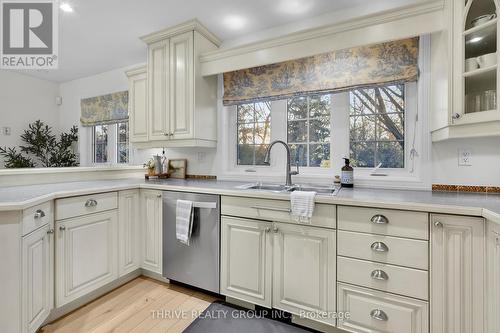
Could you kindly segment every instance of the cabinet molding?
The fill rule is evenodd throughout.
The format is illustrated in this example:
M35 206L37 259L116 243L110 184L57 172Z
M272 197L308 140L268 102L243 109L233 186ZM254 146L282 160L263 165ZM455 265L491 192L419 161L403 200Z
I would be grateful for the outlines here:
M129 191L123 191L119 192L119 209L118 232L118 261L119 259L118 272L120 277L132 272L140 267L141 248L140 237L141 232L140 223L140 199L139 190L131 190Z
M149 123L147 109L148 98L147 81L147 69L146 65L144 65L130 70L126 72L129 82L129 115L130 137L130 142L148 142L148 129Z
M488 301L488 333L500 332L500 256L500 225L489 221L487 227L488 232L487 237L488 246L487 247L488 269L487 299Z
M142 268L161 275L162 273L162 192L154 190L141 190L141 227L142 231L141 235L142 253Z
M485 257L485 224L483 219L470 217L433 214L431 218L431 332L436 333L454 333L458 332L471 333L484 333L485 313L484 309Z

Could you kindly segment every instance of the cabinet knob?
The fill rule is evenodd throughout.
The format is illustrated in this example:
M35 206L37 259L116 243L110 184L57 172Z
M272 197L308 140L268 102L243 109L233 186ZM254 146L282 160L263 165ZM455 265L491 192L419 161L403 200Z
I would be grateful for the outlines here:
M388 274L382 270L373 270L371 274L371 278L376 280L387 281L389 278Z
M157 194L157 198L161 198L163 196L161 194Z
M273 232L276 233L280 232L279 231L279 228L276 226L273 227Z
M376 320L383 321L387 321L388 319L388 317L386 313L382 310L378 309L375 309L370 312L370 317Z
M454 113L452 116L452 118L456 120L461 118L461 114L457 113Z
M55 229L51 228L47 230L47 234L52 235L50 234L54 234L54 230Z
M169 133L170 138L171 137L174 136L174 133Z
M35 212L34 217L35 219L39 219L44 217L46 216L44 211L39 209Z
M388 246L385 243L381 242L375 242L371 245L371 249L376 252L388 252L389 250Z
M85 207L89 208L87 207L94 207L98 205L97 201L93 199L90 199L86 201L85 206Z
M385 216L380 214L377 214L372 217L370 221L375 224L387 224L389 223L389 219Z
M269 227L267 227L264 229L266 233L269 233L271 230L271 228Z
M169 133L165 133L167 132L163 133L164 136L169 136Z
M66 227L64 226L60 226L59 229L61 231L65 231L66 229Z
M439 227L439 228L443 227L443 226L442 222L438 221L435 221L434 224L435 227Z

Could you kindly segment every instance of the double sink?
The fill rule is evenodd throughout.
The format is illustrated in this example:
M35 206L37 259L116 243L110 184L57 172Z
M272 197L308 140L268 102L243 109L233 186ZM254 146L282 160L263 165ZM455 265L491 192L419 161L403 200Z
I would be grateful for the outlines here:
M328 186L306 185L299 185L286 186L281 184L263 183L253 183L242 185L237 187L238 189L247 190L254 190L267 191L279 193L289 193L295 191L313 191L320 195L329 195L333 196L337 195L340 190L340 187L334 186Z

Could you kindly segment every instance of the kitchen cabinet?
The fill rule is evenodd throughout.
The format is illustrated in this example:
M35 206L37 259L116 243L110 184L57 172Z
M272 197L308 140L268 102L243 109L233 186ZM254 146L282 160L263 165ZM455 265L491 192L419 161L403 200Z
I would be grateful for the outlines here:
M53 221L42 227L23 237L22 244L22 333L31 333L36 332L41 325L48 317L53 307L54 295L54 256Z
M498 63L497 40L499 21L496 16L498 2L494 0L471 0L467 1L448 1L447 12L449 26L447 38L434 37L431 47L437 51L433 51L433 55L449 63L447 76L441 69L442 62L432 70L439 73L432 80L436 88L444 87L443 82L448 82L447 86L448 92L444 91L435 92L439 94L448 95L449 102L433 106L434 111L448 114L439 114L434 118L439 119L439 124L434 125L435 129L432 134L433 140L438 141L452 138L486 136L500 136L500 110L498 106L498 88L500 81L499 68Z
M79 298L115 280L118 276L117 270L118 258L117 250L118 220L117 209L56 221L56 306L59 307Z
M147 109L147 70L145 65L134 68L126 72L129 84L129 138L130 142L144 142L148 141L148 123L149 125Z
M487 229L487 241L488 275L487 293L488 305L488 333L500 332L500 253L500 225L493 222L488 222Z
M153 141L156 146L160 144L164 147L215 147L217 135L216 129L217 119L217 76L201 77L201 68L199 62L199 54L217 49L221 42L195 19L177 26L156 32L141 38L148 46L147 71L148 109L149 118L148 137L149 147Z
M140 236L141 231L140 222L140 199L139 190L119 191L119 201L118 206L119 208L118 230L118 272L120 277L140 268L141 249Z
M448 215L431 214L431 295L431 332L436 333L453 333L457 332L472 333L481 333L485 331L485 301L484 297L485 285L485 224L482 218Z
M262 306L270 308L272 303L272 244L271 223L262 221L237 218L223 216L221 220L221 294Z
M326 315L323 317L318 315L318 320L332 325L336 324L333 317L327 316L336 310L336 294L335 290L336 274L336 231L306 226L278 223L274 223L272 231L274 236L273 245L273 307L282 310L298 315L303 311Z
M142 251L142 263L141 265L143 269L159 274L163 273L162 272L162 191L150 190L141 190L141 226L142 232L141 237Z

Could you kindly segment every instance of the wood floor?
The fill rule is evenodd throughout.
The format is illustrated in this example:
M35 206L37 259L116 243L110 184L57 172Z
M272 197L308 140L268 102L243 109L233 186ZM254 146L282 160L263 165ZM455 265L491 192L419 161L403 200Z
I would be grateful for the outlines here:
M61 333L94 332L138 332L142 333L149 332L181 332L195 319L196 315L208 307L216 298L196 291L173 285L163 283L144 277L139 277L113 291L56 321L41 328L40 332L46 333L53 332Z

